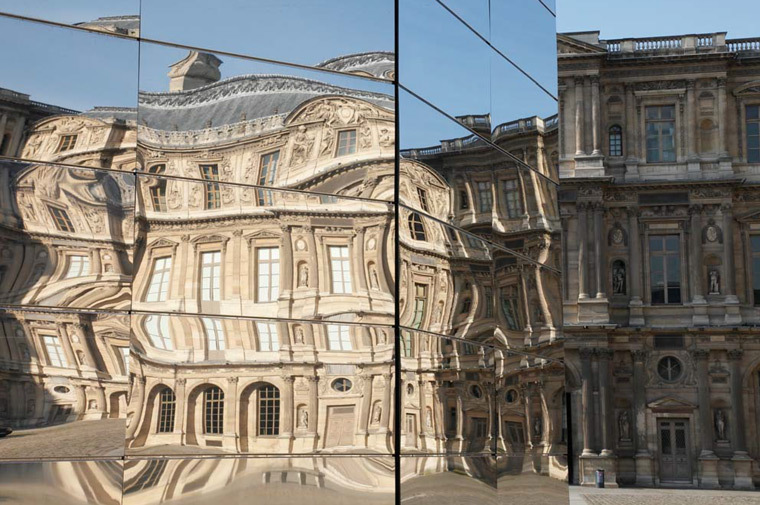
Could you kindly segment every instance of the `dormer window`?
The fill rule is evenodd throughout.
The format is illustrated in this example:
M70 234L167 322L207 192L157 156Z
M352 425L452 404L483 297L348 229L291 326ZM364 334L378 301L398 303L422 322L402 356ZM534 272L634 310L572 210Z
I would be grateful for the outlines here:
M424 226L422 222L421 216L417 213L412 212L409 216L409 220L408 221L410 233L414 240L422 241L426 241L426 234Z
M77 135L65 135L60 138L59 146L58 146L57 152L62 152L72 150L75 148L77 140Z
M220 190L220 186L218 182L207 182L205 185L205 209L216 209L221 207ZM201 165L200 167L203 178L208 181L219 181L219 172L218 165L215 164L211 165Z
M417 192L419 199L421 208L426 212L429 212L427 196L427 193L425 189L421 188L417 188Z
M75 232L73 224L66 211L62 209L55 207L49 207L52 216L54 220L56 226L60 231L67 232Z
M341 156L356 153L357 146L356 145L357 139L356 130L345 130L338 133L338 141L337 156Z

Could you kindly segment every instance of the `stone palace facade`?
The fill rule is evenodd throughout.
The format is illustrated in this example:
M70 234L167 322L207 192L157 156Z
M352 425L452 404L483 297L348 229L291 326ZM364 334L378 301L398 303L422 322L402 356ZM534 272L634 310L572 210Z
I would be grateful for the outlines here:
M561 178L560 205L563 230L564 322L567 387L572 397L574 470L571 481L591 486L596 468L605 468L607 485L671 485L752 489L760 479L760 437L757 428L760 417L760 191L760 40L728 40L725 33L600 41L598 32L558 34L560 97L559 173Z

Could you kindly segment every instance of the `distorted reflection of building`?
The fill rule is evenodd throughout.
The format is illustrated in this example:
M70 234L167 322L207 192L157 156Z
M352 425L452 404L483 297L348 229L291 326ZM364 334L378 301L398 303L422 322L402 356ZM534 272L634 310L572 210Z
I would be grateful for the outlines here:
M503 149L498 151L474 134L442 141L440 145L402 150L400 193L403 206L400 215L401 278L399 306L402 330L402 367L419 373L420 387L436 392L419 403L439 408L446 414L439 450L476 452L485 447L503 455L499 473L522 473L525 461L535 472L564 480L567 474L567 423L565 414L563 352L561 329L559 260L561 249L556 193L557 118L524 118L491 128L489 116L465 116L457 119ZM407 441L415 423L422 423L421 448L430 448L425 431L438 434L422 420L428 418L423 409L407 407L401 430ZM466 370L466 361L476 363L480 352L480 374ZM490 344L488 360L483 360L484 349L477 344ZM478 390L488 401L476 407ZM470 383L474 379L482 382L478 387Z
M53 461L39 462L19 462L0 464L0 500L11 505L54 501L62 505L118 505L122 503L122 483L123 463L119 461Z
M135 379L127 444L135 451L180 451L179 447L257 453L368 450L372 452L390 452L392 422L393 288L393 209L394 137L393 98L387 95L340 87L304 78L275 75L245 75L219 81L221 60L212 55L193 52L170 68L170 93L140 92L140 154L144 175L138 176L139 202L133 309L162 313L134 316ZM184 318L178 313L203 314ZM232 319L227 315L260 319Z
M201 459L166 459L132 460L125 463L124 482L124 505L150 505L162 503L181 505L198 505L217 500L238 504L250 501L252 497L273 505L301 503L348 505L359 501L373 505L390 505L394 503L394 459L390 456L365 456L358 457L289 457Z
M129 350L129 319L127 315L74 311L70 309L109 310L128 310L130 303L132 220L134 189L132 176L41 164L4 161L0 167L2 218L0 254L0 303L7 307L2 316L2 334L4 343L0 348L0 421L13 427L30 428L76 420L125 417ZM62 121L72 116L41 120Z
M568 387L573 395L575 482L593 486L595 469L604 468L608 485L671 485L752 489L758 481L760 394L758 332L760 294L760 256L758 172L760 165L760 76L758 39L727 40L724 33L600 41L598 32L559 35L560 119L562 134L560 160L562 222L566 232L564 301Z

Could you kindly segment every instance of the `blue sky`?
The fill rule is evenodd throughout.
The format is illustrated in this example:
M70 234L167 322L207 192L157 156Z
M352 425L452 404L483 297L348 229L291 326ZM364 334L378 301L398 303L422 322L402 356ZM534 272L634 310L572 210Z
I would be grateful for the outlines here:
M635 0L626 2L605 0L557 0L557 29L562 32L600 30L602 38L611 39L629 37L639 37L728 31L728 38L760 37L760 0L734 0L719 2L708 0Z

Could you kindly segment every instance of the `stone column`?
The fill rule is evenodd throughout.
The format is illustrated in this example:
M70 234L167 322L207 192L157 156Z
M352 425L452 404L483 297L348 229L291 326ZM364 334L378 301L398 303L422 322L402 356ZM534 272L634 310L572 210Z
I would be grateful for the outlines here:
M600 112L599 79L599 76L591 76L592 118L592 134L593 150L592 154L600 156L602 154L600 148L601 143L600 138L601 123Z
M291 438L293 434L293 426L294 396L293 392L294 376L283 376L282 378L284 385L281 397L281 414L280 437L285 438Z
M293 289L293 253L291 233L291 229L290 225L283 224L281 227L282 233L282 240L280 262L280 296L285 295L289 296Z
M588 286L587 243L587 210L588 204L582 202L577 204L578 224L578 239L579 243L578 256L578 273L579 299L588 299Z
M730 365L731 381L731 397L733 426L734 454L747 455L746 445L743 398L741 367L741 362L744 352L741 348L728 351L728 356Z
M634 366L633 371L633 379L634 393L633 397L634 415L634 424L635 438L637 454L649 454L648 448L646 428L646 402L645 389L646 377L645 362L647 358L648 352L643 350L635 350L633 353Z
M648 449L646 421L646 373L645 364L649 351L639 350L633 350L633 357L634 364L633 375L634 392L633 396L634 418L633 426L636 451L635 459L636 477L636 485L652 486L654 482L652 457Z
M457 395L456 413L457 411L456 428L456 440L463 440L464 418L463 403L461 394Z
M534 446L533 439L533 425L532 402L533 385L530 383L521 384L521 395L524 399L526 426L526 431L527 435L526 440L530 448Z
M631 286L632 300L641 302L642 294L641 269L642 271L641 244L638 220L639 213L638 209L631 209L628 211L629 223L629 238L630 256L629 265Z
M96 399L98 407L98 411L102 413L105 418L107 411L107 406L105 390L104 385L100 384L94 388L96 392Z
M145 389L146 379L142 376L134 376L133 392L130 398L130 405L134 405L133 415L129 420L129 424L126 429L126 441L132 441L139 426L143 421L142 416L145 398Z
M86 385L76 385L75 387L77 411L77 419L82 419L87 412L87 404ZM23 395L18 395L17 393L16 398L23 399ZM23 403L21 403L19 407L23 408ZM144 388L144 381L143 383L143 390ZM23 411L20 413L23 414Z
M627 160L631 160L635 159L635 137L634 133L636 127L635 118L633 86L629 84L625 84L625 143L623 147L625 156Z
M227 377L228 386L225 391L223 427L224 447L232 449L237 449L237 441L238 437L237 426L237 406L239 401L237 388L238 384L238 377Z
M599 357L598 382L599 402L600 408L602 448L600 455L610 457L614 455L613 446L614 445L611 426L612 411L610 407L610 395L611 391L610 384L610 375L609 362L613 357L614 352L609 349L599 349L597 353Z
M594 444L592 427L593 419L593 412L592 369L591 364L592 350L589 348L580 348L579 352L581 360L581 373L582 389L581 393L582 411L583 456L595 455L593 448Z
M733 230L732 208L730 204L722 204L721 209L723 217L723 233L724 255L723 261L725 266L724 271L723 288L727 303L739 303L735 294L734 287L734 277L735 273L734 268Z
M426 422L427 418L426 403L426 388L425 388L427 381L421 378L418 382L418 387L420 407L420 434L424 439L424 436L428 434L428 430Z
M318 388L319 376L307 376L306 378L308 382L309 394L309 400L308 413L309 413L307 434L315 435L317 431L318 401Z
M695 79L688 79L686 82L687 106L687 112L686 116L687 120L687 133L686 137L688 154L688 160L698 160L697 148L696 146L698 131L697 125L698 121L698 112L696 102Z
M368 428L370 412L370 408L372 400L372 389L373 375L360 375L360 379L362 382L362 399L360 407L359 420L359 429L358 433L365 436L368 432Z
M392 400L392 393L393 386L392 382L393 378L392 374L388 373L384 373L382 376L385 384L381 414L380 425L380 431L386 432L390 431L389 422L392 422L390 415L391 404Z
M725 158L729 156L726 147L726 126L727 122L726 113L727 109L726 92L726 78L717 78L718 96L718 116L717 120L719 133L718 144L717 149L718 147L719 158Z
M730 423L732 427L733 447L734 453L732 459L734 474L734 489L754 489L752 477L752 469L753 459L748 455L746 442L742 379L742 369L741 364L744 352L740 349L733 349L727 352L730 365L731 383L731 396L732 418Z
M708 366L708 359L711 351L704 349L698 349L691 352L696 362L697 368L697 373L699 409L699 425L701 437L701 447L700 458L714 455L713 446L713 424L710 405L710 392Z
M584 144L583 125L584 121L583 106L583 87L584 77L575 77L574 81L575 93L575 134L576 156L584 155Z
M596 299L602 299L606 298L604 287L604 281L603 277L604 273L603 265L602 248L604 234L603 227L603 215L604 209L602 203L597 203L594 207L594 227L595 233L594 237L595 255Z
M186 378L177 378L175 381L174 394L175 392L175 415L173 431L174 434L180 436L180 443L184 443L183 437L186 431L184 426L186 414ZM156 397L156 401L160 402L160 398Z
M693 205L689 207L690 223L690 281L692 293L692 299L693 303L705 303L703 292L703 288L701 270L701 219L702 205Z
M353 267L356 273L357 284L354 287L354 291L362 290L363 291L368 290L367 277L367 271L364 259L364 247L365 227L358 227L354 236L352 249ZM378 269L378 278L381 272Z

